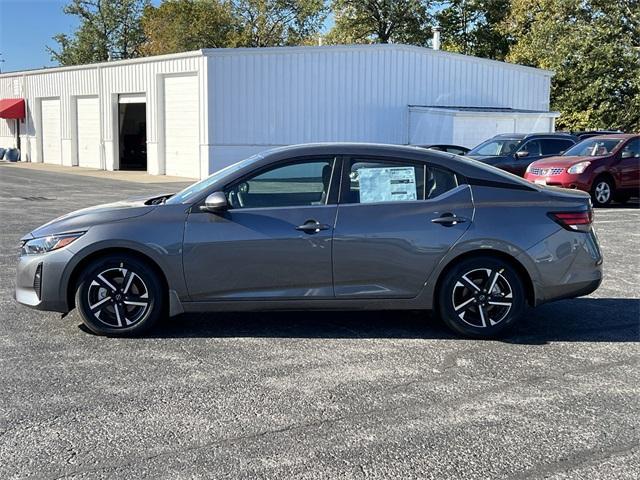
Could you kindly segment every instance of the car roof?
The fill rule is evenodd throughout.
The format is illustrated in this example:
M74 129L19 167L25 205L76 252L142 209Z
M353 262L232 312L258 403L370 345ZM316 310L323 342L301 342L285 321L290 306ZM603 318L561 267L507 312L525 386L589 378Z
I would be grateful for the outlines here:
M395 157L427 163L446 168L454 169L458 173L466 177L490 181L499 181L526 187L531 187L531 183L521 178L472 159L441 151L427 149L417 146L368 143L352 143L336 142L334 143L319 143L295 145L279 147L265 151L257 155L260 159L250 168L253 168L296 157L329 155Z
M584 140L599 140L597 139L606 140L606 139L613 140L624 140L632 138L640 138L640 134L629 134L615 133L611 133L613 134L608 134L593 136Z
M526 139L534 137L565 137L569 139L575 139L576 137L570 133L562 132L541 132L539 133L531 133L527 134L521 133L507 133L499 134L493 137L494 138L517 139Z
M376 143L356 142L319 142L317 143L299 144L277 147L264 151L260 154L264 157L284 154L291 155L289 154L313 155L327 153L333 153L337 155L347 155L370 154L377 151L379 154L404 152L410 154L425 154L425 148L415 145L400 145Z

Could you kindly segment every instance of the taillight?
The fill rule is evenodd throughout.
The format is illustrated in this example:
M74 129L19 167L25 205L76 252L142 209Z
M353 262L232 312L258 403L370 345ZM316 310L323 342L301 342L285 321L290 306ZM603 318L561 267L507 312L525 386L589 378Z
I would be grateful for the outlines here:
M581 231L585 232L589 231L593 220L592 209L583 211L561 212L552 212L548 213L549 217L566 229L573 231Z

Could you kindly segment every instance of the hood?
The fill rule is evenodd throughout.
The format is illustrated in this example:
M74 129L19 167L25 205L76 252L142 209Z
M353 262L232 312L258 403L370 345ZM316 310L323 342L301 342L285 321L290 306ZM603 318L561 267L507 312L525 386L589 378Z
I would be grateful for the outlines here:
M596 157L590 156L556 156L534 161L532 165L539 168L551 167L568 168L573 165L580 162L585 161L590 161L601 160L609 157L605 156L600 156Z
M168 193L163 195L159 195L140 197L136 197L117 202L99 205L74 211L57 218L35 229L29 234L24 236L23 240L36 237L41 237L56 234L84 230L95 225L124 220L145 215L158 207L154 202L168 196Z
M507 160L510 157L504 155L496 156L485 156L469 155L465 156L489 165L494 165L499 164Z

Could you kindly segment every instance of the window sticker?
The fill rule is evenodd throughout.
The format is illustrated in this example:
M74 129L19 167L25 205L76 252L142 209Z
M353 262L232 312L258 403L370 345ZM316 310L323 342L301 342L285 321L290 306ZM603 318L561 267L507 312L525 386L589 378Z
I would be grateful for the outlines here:
M382 168L362 168L358 170L358 174L360 194L360 203L386 202L393 201L406 201L417 200L415 171L415 167L386 167Z

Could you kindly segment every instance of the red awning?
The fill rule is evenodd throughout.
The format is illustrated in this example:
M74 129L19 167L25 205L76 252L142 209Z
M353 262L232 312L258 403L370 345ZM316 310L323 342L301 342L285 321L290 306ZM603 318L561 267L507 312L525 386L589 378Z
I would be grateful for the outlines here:
M24 99L17 98L15 99L0 99L0 118L13 119L20 119L25 118L25 104Z

